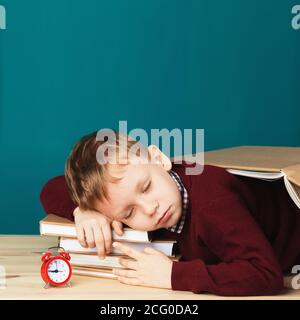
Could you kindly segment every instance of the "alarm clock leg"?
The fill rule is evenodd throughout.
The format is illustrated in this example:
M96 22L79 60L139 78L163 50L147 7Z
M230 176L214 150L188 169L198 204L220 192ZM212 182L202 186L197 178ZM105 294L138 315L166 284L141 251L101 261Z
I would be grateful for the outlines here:
M72 287L71 282L69 282L65 285L71 288Z
M43 288L46 289L50 288L50 284L48 283L46 283Z

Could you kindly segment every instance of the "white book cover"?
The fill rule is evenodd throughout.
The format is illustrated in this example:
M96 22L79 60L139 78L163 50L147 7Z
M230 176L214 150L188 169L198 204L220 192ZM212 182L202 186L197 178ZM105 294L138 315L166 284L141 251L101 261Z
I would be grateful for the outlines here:
M127 242L123 244L127 246L139 251L143 251L145 247L152 247L152 248L160 251L168 256L174 256L174 252L176 244L173 240L173 242L161 241L154 241L150 243L141 243ZM64 248L67 251L76 253L77 252L93 253L97 253L97 249L96 247L92 248L83 248L77 239L63 238L64 237L60 238L60 246ZM117 249L118 248L112 248L111 254L122 254L122 251Z
M61 236L73 238L77 238L75 223L67 219L53 214L49 214L40 221L40 234L50 236ZM120 237L113 229L112 235L114 240L133 242L151 242L151 232L136 230L125 226L123 229L123 233Z

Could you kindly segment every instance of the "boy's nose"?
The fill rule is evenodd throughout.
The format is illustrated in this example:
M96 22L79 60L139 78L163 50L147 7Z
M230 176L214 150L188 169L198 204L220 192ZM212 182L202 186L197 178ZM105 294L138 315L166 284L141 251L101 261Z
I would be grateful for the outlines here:
M157 201L155 201L151 204L149 204L145 206L145 212L149 215L153 215L157 213L157 208L158 210L159 205Z

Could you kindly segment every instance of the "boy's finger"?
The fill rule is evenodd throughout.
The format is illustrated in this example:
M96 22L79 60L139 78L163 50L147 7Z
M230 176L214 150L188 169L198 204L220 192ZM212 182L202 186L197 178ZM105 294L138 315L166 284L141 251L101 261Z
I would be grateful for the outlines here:
M104 240L104 244L107 255L110 251L112 246L112 232L111 228L109 224L102 226L102 233Z
M112 226L115 231L116 231L119 236L123 235L123 226L122 222L120 222L115 220L112 222Z
M81 246L86 248L87 246L87 244L85 240L85 236L84 229L81 227L77 227L76 225L76 232L78 240Z
M100 225L97 225L93 227L94 237L96 245L97 251L98 256L104 258L106 254L105 252L105 248L103 236Z
M89 248L94 248L95 246L94 235L92 227L87 226L86 228L85 226L85 235L86 241L88 245Z
M119 242L113 242L113 247L118 248L116 249L120 250L129 256L137 260L137 259L141 258L143 254L140 252L130 247L124 245Z

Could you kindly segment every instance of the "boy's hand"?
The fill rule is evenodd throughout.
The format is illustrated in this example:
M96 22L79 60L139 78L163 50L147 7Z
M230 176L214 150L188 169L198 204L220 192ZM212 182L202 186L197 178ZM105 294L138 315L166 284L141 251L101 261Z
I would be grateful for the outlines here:
M171 284L171 276L173 261L163 253L150 247L145 248L142 252L133 249L118 242L114 242L113 246L137 261L121 258L119 260L122 265L132 270L117 269L113 269L113 273L119 276L118 280L123 283L131 285L148 286L152 287L172 289Z
M80 244L84 247L94 248L96 245L98 255L103 258L111 251L112 239L112 234L111 223L115 232L119 235L123 235L122 223L118 221L113 221L97 211L90 210L82 211L78 207L74 210L73 214L75 222L77 237Z

